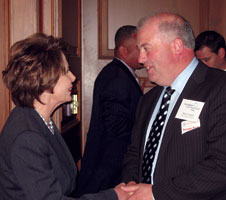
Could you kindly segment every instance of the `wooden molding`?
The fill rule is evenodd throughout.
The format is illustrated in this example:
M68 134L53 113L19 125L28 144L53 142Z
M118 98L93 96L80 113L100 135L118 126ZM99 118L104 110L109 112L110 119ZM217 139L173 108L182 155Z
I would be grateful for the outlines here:
M112 59L113 57L114 52L113 49L109 49L108 46L108 0L98 0L98 58L101 59Z

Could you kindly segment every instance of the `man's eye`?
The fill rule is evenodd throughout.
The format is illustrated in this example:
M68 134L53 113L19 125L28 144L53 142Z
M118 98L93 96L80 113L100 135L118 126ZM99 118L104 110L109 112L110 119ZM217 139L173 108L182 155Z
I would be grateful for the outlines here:
M149 52L150 50L150 48L146 47L144 48L145 52Z
M211 59L208 58L204 58L206 59L203 59L203 61L207 62Z

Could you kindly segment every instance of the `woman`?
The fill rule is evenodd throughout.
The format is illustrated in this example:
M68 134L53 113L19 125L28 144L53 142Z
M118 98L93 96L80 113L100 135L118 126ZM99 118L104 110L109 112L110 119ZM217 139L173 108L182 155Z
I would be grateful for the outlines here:
M71 95L72 83L76 78L69 70L68 64L62 50L60 40L44 34L35 34L25 39L18 42L13 45L10 51L10 56L8 66L3 72L3 80L5 84L11 92L13 101L16 106L11 113L6 123L0 136L0 194L2 200L45 200L74 199L69 196L75 188L76 172L76 167L72 157L57 128L51 118L52 113L60 104L71 101ZM114 189L110 189L97 194L84 195L79 199L117 199L125 194L119 186Z

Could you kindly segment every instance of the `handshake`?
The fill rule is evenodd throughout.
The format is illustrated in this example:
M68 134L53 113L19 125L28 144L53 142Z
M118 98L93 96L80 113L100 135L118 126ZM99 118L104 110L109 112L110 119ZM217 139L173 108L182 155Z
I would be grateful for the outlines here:
M121 183L114 188L114 189L117 194L119 200L154 200L152 192L152 185L150 184L145 184L143 183L137 184L133 181L132 181L127 184L123 183Z

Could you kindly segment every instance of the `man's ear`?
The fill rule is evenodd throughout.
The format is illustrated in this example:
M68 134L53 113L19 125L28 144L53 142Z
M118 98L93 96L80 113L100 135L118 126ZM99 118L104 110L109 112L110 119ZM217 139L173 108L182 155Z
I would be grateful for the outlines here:
M219 54L220 58L224 59L225 57L225 53L226 53L224 48L220 48L218 51L218 56Z
M128 53L127 48L124 46L122 44L119 48L119 52L122 57L127 57Z
M182 40L178 38L177 38L173 40L172 43L172 50L175 55L181 55L183 51L184 47Z

